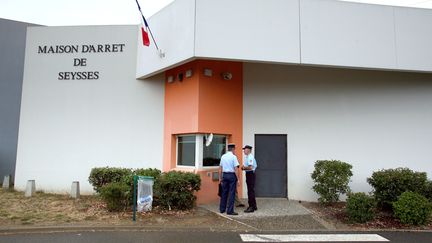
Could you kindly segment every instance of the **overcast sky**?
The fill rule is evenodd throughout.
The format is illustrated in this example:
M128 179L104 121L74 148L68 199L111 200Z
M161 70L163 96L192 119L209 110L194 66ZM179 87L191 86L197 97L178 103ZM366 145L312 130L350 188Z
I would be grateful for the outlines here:
M71 25L89 25L134 24L140 23L138 11L134 0L0 0L0 18L10 19L20 21L44 25L56 26ZM432 8L432 0L348 0L354 2L360 2L380 4L426 8ZM173 1L174 0L139 0L141 6L145 16L149 17Z

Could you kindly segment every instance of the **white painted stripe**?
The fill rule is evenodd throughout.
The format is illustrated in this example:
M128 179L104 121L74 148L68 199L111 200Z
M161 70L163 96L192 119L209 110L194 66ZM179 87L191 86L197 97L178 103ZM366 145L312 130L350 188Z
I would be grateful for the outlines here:
M375 234L297 234L281 235L247 234L239 234L243 242L367 242L371 241L376 242L388 242L389 240L379 235Z
M259 229L247 224L242 222L229 217L221 213L215 213L218 215L227 219L243 225L251 228L255 230L259 230Z

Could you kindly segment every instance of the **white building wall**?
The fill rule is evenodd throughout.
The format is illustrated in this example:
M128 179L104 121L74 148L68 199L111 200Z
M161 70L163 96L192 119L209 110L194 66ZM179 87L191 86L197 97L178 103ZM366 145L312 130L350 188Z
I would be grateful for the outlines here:
M432 10L428 9L402 8L395 8L395 33L397 52L398 68L407 70L432 71L432 50L431 46L432 40Z
M241 0L234 1L223 0L177 0L151 18L149 23L161 48L166 54L164 58L160 58L154 48L139 48L137 77L148 77L195 58L208 59L239 60L250 62L263 62L343 67L357 68L432 72L432 49L429 45L432 41L432 29L430 25L432 18L432 10L396 7L329 0Z
M299 43L300 41L299 34L299 4L298 0L238 0L234 1L228 0L196 0L196 25L195 56L200 57L213 58L234 59L254 61L266 61L290 63L300 63Z
M317 196L311 189L313 183L310 177L316 160L331 159L346 161L353 165L354 176L350 185L355 192L372 190L365 180L375 171L383 168L408 167L414 170L425 171L432 175L430 164L431 153L430 142L432 135L432 74L423 74L335 69L246 63L244 67L244 144L254 144L254 134L288 134L288 194L290 199L316 200Z
M300 0L301 46L301 62L307 64L341 66L397 69L394 24L393 7L336 1L332 0Z
M159 75L147 80L136 80L137 26L95 26L81 27L34 27L28 28L20 123L19 132L15 187L24 190L27 180L35 178L37 189L56 192L69 192L72 181L80 181L82 192L89 193L93 190L87 181L91 168L105 166L140 168L154 167L162 169L163 122L164 98L163 76ZM38 46L46 45L121 44L125 44L123 52L107 53L42 54L38 53ZM95 80L58 80L58 73L66 71L74 72L81 71L98 71L100 78ZM73 58L87 58L87 67L73 67Z
M192 59L194 56L195 32L195 0L176 0L165 8L148 19L148 23L155 38L158 46L165 56L162 58L156 48L154 42L149 34L151 44L150 47L145 47L142 43L142 36L139 37L138 50L137 69L136 78L144 77L148 77L185 62Z

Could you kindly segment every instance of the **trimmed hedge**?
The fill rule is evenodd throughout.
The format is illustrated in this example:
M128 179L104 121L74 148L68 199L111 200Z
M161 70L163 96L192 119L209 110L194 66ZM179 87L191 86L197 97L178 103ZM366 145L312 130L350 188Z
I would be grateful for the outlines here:
M190 209L194 207L196 202L196 196L193 194L200 189L201 183L201 179L199 175L187 172L171 171L170 172L164 173L162 175L159 179L159 183L155 186L155 190L159 205L169 210L173 209L177 209L181 210Z
M432 210L432 206L428 199L418 193L412 192L403 192L397 201L393 203L394 216L399 219L402 223L406 224L415 225L422 225L426 224L431 214Z
M362 192L358 193L351 193L348 195L346 207L347 213L351 222L362 223L364 223L373 219L374 218L374 214L375 202L373 198L374 197L369 196Z
M107 204L107 209L110 211L119 211L123 210L127 208L129 193L130 195L130 190L128 186L125 184L121 182L113 182L105 185L100 188L100 194L101 196Z
M150 176L154 178L153 195L153 205L159 205L167 209L180 209L178 210L190 209L194 207L196 200L194 193L200 189L201 183L200 176L192 173L180 172L174 171L163 173L157 169L137 169L135 170L123 168L116 168L105 167L101 168L93 168L89 177L89 181L97 192L100 194L107 204L109 211L118 211L127 207L133 205L133 179L134 175L146 176Z
M90 173L90 175L88 179L89 182L93 187L96 192L100 193L103 186L108 184L111 183L122 182L126 176L131 174L133 170L125 168L105 167L96 167L98 168L93 168Z
M156 181L161 175L161 171L158 169L152 168L149 168L145 169L137 169L133 171L134 175L143 176L150 176L154 178Z
M319 202L326 204L335 202L339 201L340 194L347 193L350 189L348 185L350 178L353 174L351 170L353 166L348 163L336 160L318 160L315 164L315 169L311 176L315 184L312 188L314 191L320 195Z
M426 186L425 184L425 189L423 194L431 203L432 201L432 181L427 181Z
M417 192L417 193L421 194L425 193L427 181L427 174L424 172L415 172L407 168L398 168L394 169L389 169L377 171L373 173L371 177L366 180L374 189L373 193L379 207L386 209L391 209L393 202L396 202L401 194L407 191Z

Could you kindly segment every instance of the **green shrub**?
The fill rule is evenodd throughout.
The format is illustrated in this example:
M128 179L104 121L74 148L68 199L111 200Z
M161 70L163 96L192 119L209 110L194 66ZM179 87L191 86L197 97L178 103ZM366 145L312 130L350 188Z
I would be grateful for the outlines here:
M161 171L159 169L153 168L149 168L145 169L137 169L133 171L134 175L145 176L150 176L156 179L154 180L157 180L161 175Z
M348 185L350 178L353 174L351 170L353 166L348 163L336 160L320 160L315 162L315 169L311 176L314 182L313 190L320 195L319 201L326 204L335 202L339 201L340 194L349 192L349 187Z
M122 182L112 182L114 183L109 183L105 185L100 188L100 194L103 199L106 203L107 205L107 209L110 211L120 211L126 209L128 202L128 198L130 193L130 189L128 185L127 185Z
M346 207L347 213L351 222L364 223L373 219L374 217L374 212L375 202L373 198L374 197L369 196L364 193L360 192L362 193L351 193L348 195Z
M426 185L425 186L424 192L422 193L431 203L432 201L432 181L427 181Z
M426 173L422 172L415 172L407 168L399 168L395 169L389 169L377 171L373 173L371 177L367 179L368 183L373 187L374 191L373 190L374 195L379 207L386 209L392 209L392 203L398 200L398 198L403 192L408 191L417 192L421 194L425 192L425 189L427 181L427 177Z
M153 194L153 205L160 205L164 208L173 209L191 209L195 204L196 198L193 194L200 189L201 181L200 176L192 173L186 173L173 171L161 174L161 171L157 169L138 169L134 170L125 168L120 168L105 167L101 168L93 168L89 177L89 181L93 186L96 192L100 193L106 202L110 211L117 211L118 207L124 208L133 204L133 179L134 175L146 176L150 176L154 178ZM123 198L116 205L115 198ZM124 199L125 196L125 201L121 201ZM123 194L119 192L124 192Z
M422 225L426 224L431 214L432 210L432 206L428 199L421 195L417 193L413 192L403 192L397 201L393 203L393 209L395 217L399 219L402 223L406 224L415 225Z
M181 210L190 209L194 207L196 200L196 196L193 194L200 189L201 180L199 175L187 172L169 171L171 172L164 173L160 176L158 182L155 186L154 194L157 196L159 205L167 209L177 209Z
M123 168L104 167L100 167L98 168L93 168L88 179L89 183L93 186L94 190L99 193L104 185L115 182L119 182L123 181L125 176L129 175L132 173L131 169Z

